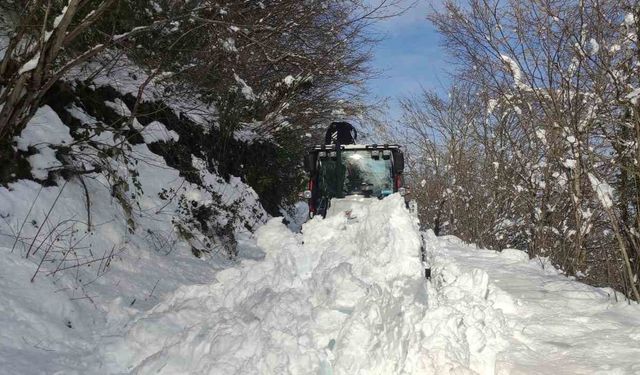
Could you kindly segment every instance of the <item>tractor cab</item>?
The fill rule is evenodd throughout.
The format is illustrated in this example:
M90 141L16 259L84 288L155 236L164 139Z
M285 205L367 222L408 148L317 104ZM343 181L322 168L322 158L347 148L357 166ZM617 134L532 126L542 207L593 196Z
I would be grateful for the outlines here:
M325 217L332 199L359 196L365 198L382 198L395 192L405 193L402 176L404 167L404 157L399 145L360 145L354 144L342 145L336 144L315 146L305 157L305 168L310 176L308 189L303 195L308 199L310 216L320 215Z

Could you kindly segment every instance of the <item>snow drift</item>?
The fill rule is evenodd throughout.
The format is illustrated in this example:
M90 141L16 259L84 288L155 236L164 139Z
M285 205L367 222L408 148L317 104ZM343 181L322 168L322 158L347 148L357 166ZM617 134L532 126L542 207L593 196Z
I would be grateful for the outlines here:
M214 284L181 288L163 302L130 324L125 335L105 345L104 363L109 372L128 371L135 373L214 373L237 374L260 373L400 373L405 365L409 343L415 336L415 327L426 307L426 291L419 258L421 241L416 222L403 207L399 195L352 211L350 217L339 215L323 220L317 219L304 224L302 235L292 233L277 219L272 220L256 232L258 246L266 253L263 261L244 260L241 265L219 272Z
M235 262L225 246L243 253L252 250L251 232L266 221L267 215L255 191L238 177L219 175L214 161L185 152L182 168L172 165L158 151L182 141L169 121L131 118L131 106L122 101L147 77L126 61L109 78L103 73L95 75L89 91L86 82L63 83L71 89L64 98L42 106L14 140L16 158L0 166L0 174L10 177L0 188L0 370L0 374L103 373L90 359L96 350L97 336L118 333L131 317L154 306L162 297L180 286L207 283L214 279L215 272ZM209 117L192 112L193 124L205 133L213 124ZM166 104L165 111L177 117L190 102L175 100ZM113 124L131 119L137 137ZM160 91L160 87L150 85L149 92ZM92 75L89 63L84 74ZM148 101L160 99L150 94Z
M323 220L317 218L305 224L301 234L292 233L277 219L273 219L256 232L257 244L266 254L263 261L244 260L241 265L219 272L213 284L181 288L149 311L131 322L121 337L108 339L103 345L101 361L106 372L113 373L284 374L395 374L492 372L496 352L502 342L498 337L504 324L500 310L493 309L487 298L487 275L479 271L453 277L451 271L432 286L426 282L420 258L421 238L415 218L405 209L402 197L395 195L380 201L374 200Z

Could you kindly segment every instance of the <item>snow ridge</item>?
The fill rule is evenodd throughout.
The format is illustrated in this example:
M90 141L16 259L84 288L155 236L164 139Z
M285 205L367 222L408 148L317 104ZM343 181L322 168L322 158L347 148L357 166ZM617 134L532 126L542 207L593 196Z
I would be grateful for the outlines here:
M409 346L416 338L414 327L426 309L425 285L419 260L420 238L416 221L402 206L402 198L398 196L355 209L349 217L340 214L325 220L316 219L304 224L302 235L292 233L277 219L271 220L256 233L258 246L266 252L264 261L245 260L240 266L219 272L215 284L184 287L130 324L123 336L104 344L103 362L110 372L154 373L295 374L322 373L403 373Z
M488 274L483 270L474 268L465 270L460 268L456 263L442 248L441 241L429 230L424 234L426 250L429 257L433 279L428 285L429 307L419 325L423 338L418 346L419 350L412 355L419 364L412 373L441 374L494 374L497 354L506 347L505 336L508 332L502 309L509 307L510 302L503 292L490 282ZM462 241L456 239L459 245L463 245Z
M108 373L161 374L183 373L266 374L455 374L494 373L496 353L504 348L506 327L502 312L497 306L505 298L490 283L486 273L479 270L463 272L452 263L436 253L432 260L438 275L432 283L424 279L420 258L421 237L415 217L405 209L402 197L395 195L380 201L375 200L357 205L323 220L317 218L304 224L302 234L292 233L279 220L274 218L256 232L257 245L266 253L263 261L246 260L236 267L220 271L212 285L187 286L179 289L152 309L133 320L119 337L109 339L100 345L103 349L100 360Z

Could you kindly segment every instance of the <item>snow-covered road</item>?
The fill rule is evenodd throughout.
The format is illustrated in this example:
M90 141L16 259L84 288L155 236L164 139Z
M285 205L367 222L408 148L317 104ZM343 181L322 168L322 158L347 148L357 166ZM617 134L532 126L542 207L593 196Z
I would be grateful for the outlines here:
M494 306L500 308L503 312L506 324L503 337L507 340L507 347L497 356L496 373L513 374L640 374L640 310L636 304L629 305L625 302L615 303L612 290L592 287L572 280L560 274L550 265L538 260L531 260L522 252L515 250L504 250L500 252L473 249L463 244L455 237L437 238L430 236L426 242L440 267L455 267L464 273L479 269L488 274L490 287L503 296Z

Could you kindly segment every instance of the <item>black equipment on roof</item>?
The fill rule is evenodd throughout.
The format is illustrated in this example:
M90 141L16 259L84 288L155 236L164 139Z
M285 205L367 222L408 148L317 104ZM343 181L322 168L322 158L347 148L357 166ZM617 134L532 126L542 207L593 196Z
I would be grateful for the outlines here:
M355 128L350 124L346 122L333 122L327 129L325 137L325 144L338 144L342 145L355 144L357 139L357 132Z

